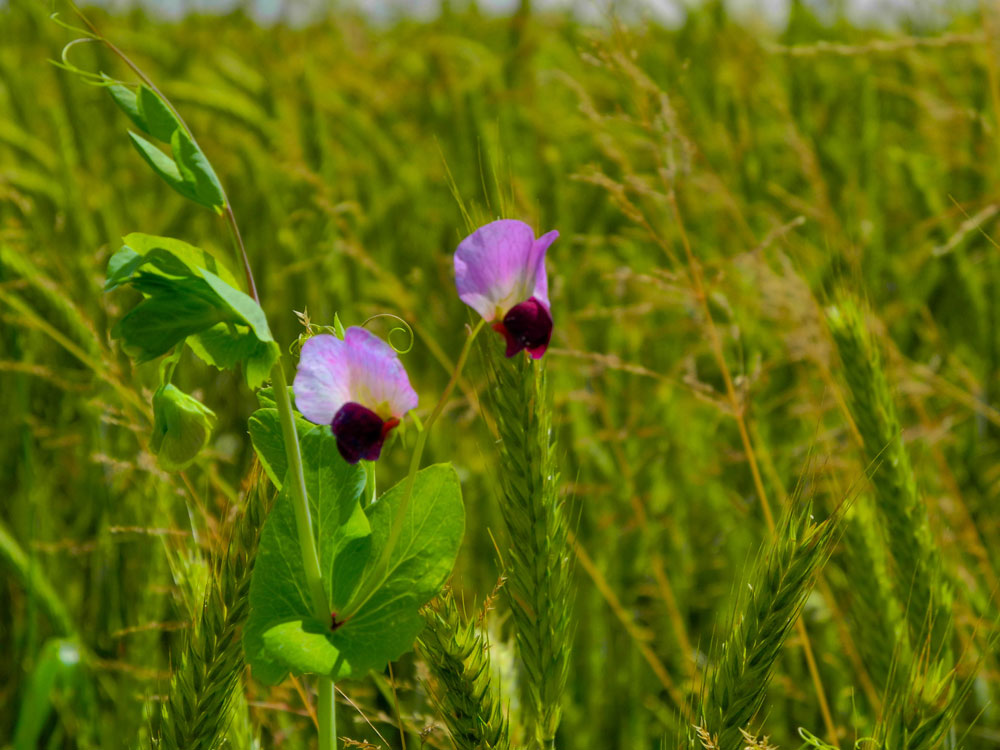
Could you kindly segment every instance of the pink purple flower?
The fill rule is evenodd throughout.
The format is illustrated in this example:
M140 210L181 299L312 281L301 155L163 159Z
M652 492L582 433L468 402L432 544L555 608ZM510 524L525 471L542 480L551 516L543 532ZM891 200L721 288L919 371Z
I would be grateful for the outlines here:
M361 459L376 460L380 455L384 440L406 413L418 405L418 397L396 352L384 341L363 328L349 327L343 340L331 335L317 335L307 340L302 348L299 366L293 385L297 409L311 422L330 425L341 454L348 463L356 463Z
M546 250L560 236L557 230L536 238L528 224L515 220L498 220L479 228L460 243L454 257L456 284L460 299L479 313L507 341L506 357L526 349L536 360L544 354L549 344L553 325L549 300L545 258Z

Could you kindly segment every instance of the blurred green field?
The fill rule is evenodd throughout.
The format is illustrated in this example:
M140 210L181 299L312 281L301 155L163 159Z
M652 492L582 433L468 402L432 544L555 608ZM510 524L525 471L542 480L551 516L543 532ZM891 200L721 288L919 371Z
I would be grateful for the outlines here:
M450 258L466 227L452 188L482 220L504 214L562 234L548 254L555 330L548 360L563 486L572 521L577 589L570 674L559 749L677 747L752 563L768 534L760 491L777 514L799 484L823 516L849 494L867 504L866 459L848 420L843 372L821 311L842 290L866 301L947 579L955 592L955 653L972 689L942 747L1000 748L1000 678L995 648L1000 552L1000 252L993 237L1000 208L1000 15L956 15L947 29L881 32L819 22L797 2L782 33L738 24L710 2L674 31L649 25L588 28L563 15L524 11L506 19L465 11L378 28L349 13L302 29L260 27L241 13L164 23L143 16L92 14L104 32L138 61L182 112L228 188L275 335L287 347L301 331L294 309L325 325L390 312L410 322L417 341L405 360L426 417L446 382L470 315L454 293ZM156 362L134 369L108 335L126 300L101 293L107 259L131 230L168 235L231 252L224 220L181 199L150 174L127 141L127 122L105 93L48 64L73 36L51 21L45 5L15 0L0 16L0 613L0 747L108 748L138 745L157 720L155 710L234 514L251 486L246 420L257 402L239 378L186 358L180 383L220 415L210 452L183 474L163 473L148 450ZM802 615L841 748L872 735L889 697L871 673L869 630L843 548L827 563ZM475 361L429 443L427 460L453 460L463 481L468 530L451 585L472 613L494 590L499 572L494 539L503 547L493 434L478 402L486 377ZM791 632L753 727L783 748L800 747L799 726L831 741L798 631ZM309 680L267 691L248 679L227 740L232 748L310 746ZM343 684L339 734L361 741L399 743L385 680ZM422 668L411 654L394 668L411 747L451 747L420 686ZM518 711L506 614L500 605L487 618L513 715ZM129 74L97 45L78 45L69 54L83 69ZM397 441L379 463L379 485L385 488L405 474L409 452ZM685 237L704 279L707 304L701 305ZM742 414L754 455L746 453L737 414ZM719 350L733 378L728 396Z

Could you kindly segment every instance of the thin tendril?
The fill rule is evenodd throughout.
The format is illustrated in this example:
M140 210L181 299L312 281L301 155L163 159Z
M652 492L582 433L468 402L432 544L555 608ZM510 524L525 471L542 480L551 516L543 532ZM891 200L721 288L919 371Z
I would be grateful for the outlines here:
M373 320L384 317L392 318L400 322L403 325L391 328L387 336L387 341L391 348L398 354L405 354L411 351L415 342L415 335L412 328L405 319L397 315L390 313L379 313L368 318L361 325L365 327ZM401 332L409 336L409 344L404 348L398 348L392 341L392 335L397 332Z
M98 37L90 30L75 26L61 19L58 12L54 12L49 15L50 20L57 24L59 26L76 34L81 34L94 40L98 40Z
M76 45L86 43L103 42L98 37L89 36L82 38L74 39L65 45L60 54L61 61L52 60L48 62L59 68L78 75L85 84L102 87L113 85L117 82L102 75L85 70L71 62L68 58L69 50Z

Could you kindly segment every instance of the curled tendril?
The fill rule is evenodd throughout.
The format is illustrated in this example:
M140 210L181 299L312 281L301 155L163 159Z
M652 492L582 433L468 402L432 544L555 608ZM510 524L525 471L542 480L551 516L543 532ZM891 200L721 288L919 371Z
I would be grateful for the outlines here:
M84 37L75 39L65 45L60 55L61 61L52 60L48 62L59 68L78 75L84 83L101 87L113 85L119 82L102 75L83 69L71 62L68 57L70 49L79 44L90 43L103 43L101 39L93 35L89 35ZM68 25L67 28L72 28L76 31L82 31Z
M391 328L387 337L387 342L394 351L399 354L405 354L411 351L415 342L415 335L412 328L406 320L399 316L389 313L379 313L368 318L362 323L362 327L366 327L368 323L378 318L385 317L392 318L402 325ZM392 339L393 333L401 332L409 337L408 341L408 345L404 348L399 347L393 343Z
M97 40L99 37L90 30L75 26L63 20L58 12L52 12L49 17L50 20L59 26L75 34L79 34L92 39Z

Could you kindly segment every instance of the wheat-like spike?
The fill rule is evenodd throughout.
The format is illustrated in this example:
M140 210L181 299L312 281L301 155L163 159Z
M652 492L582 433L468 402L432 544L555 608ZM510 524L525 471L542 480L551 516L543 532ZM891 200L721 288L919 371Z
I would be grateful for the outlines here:
M528 739L539 747L551 747L561 718L561 704L567 676L571 634L571 562L564 509L559 494L554 439L544 365L520 355L506 360L495 346L483 345L490 377L489 401L495 418L500 439L501 510L511 541L506 563L508 580L504 590L512 612L516 645L524 677L521 684Z
M474 621L465 622L450 591L446 590L423 612L426 626L417 643L417 650L429 668L432 677L428 682L428 691L435 709L447 726L457 750L506 750L510 747L508 725L492 670L487 638L476 626Z
M893 681L873 734L873 747L897 750L933 750L940 747L945 736L955 725L958 713L972 688L975 672L967 679L957 683L955 671L925 651L921 658L912 660L898 680Z
M894 562L900 601L905 603L912 645L929 637L932 652L949 661L947 635L951 629L952 592L943 574L939 551L933 539L926 507L918 493L915 477L907 450L901 439L901 429L890 387L882 363L881 354L865 324L859 305L852 299L845 296L827 311L827 319L844 367L844 376L851 394L851 414L863 439L867 461L873 466L872 483L876 491L877 505Z
M850 609L848 620L872 681L880 691L885 690L890 679L900 676L894 668L894 662L910 663L910 647L906 624L900 603L894 595L883 541L878 533L878 520L868 503L871 498L861 497L853 506L845 523L844 542L844 568L850 582L849 593Z
M218 746L224 738L230 718L230 704L244 670L244 656L239 631L248 614L250 581L261 532L270 504L270 494L262 481L248 495L246 508L235 524L226 554L211 576L200 616L189 632L180 663L172 675L167 699L163 704L158 738L153 744L167 750L209 750Z
M796 503L783 516L776 534L758 555L746 592L738 603L733 630L723 643L717 666L708 684L701 706L701 737L711 737L718 750L741 750L746 746L743 733L762 705L775 661L814 584L816 573L828 558L839 535L843 517L841 512L818 524L812 520L810 503Z

